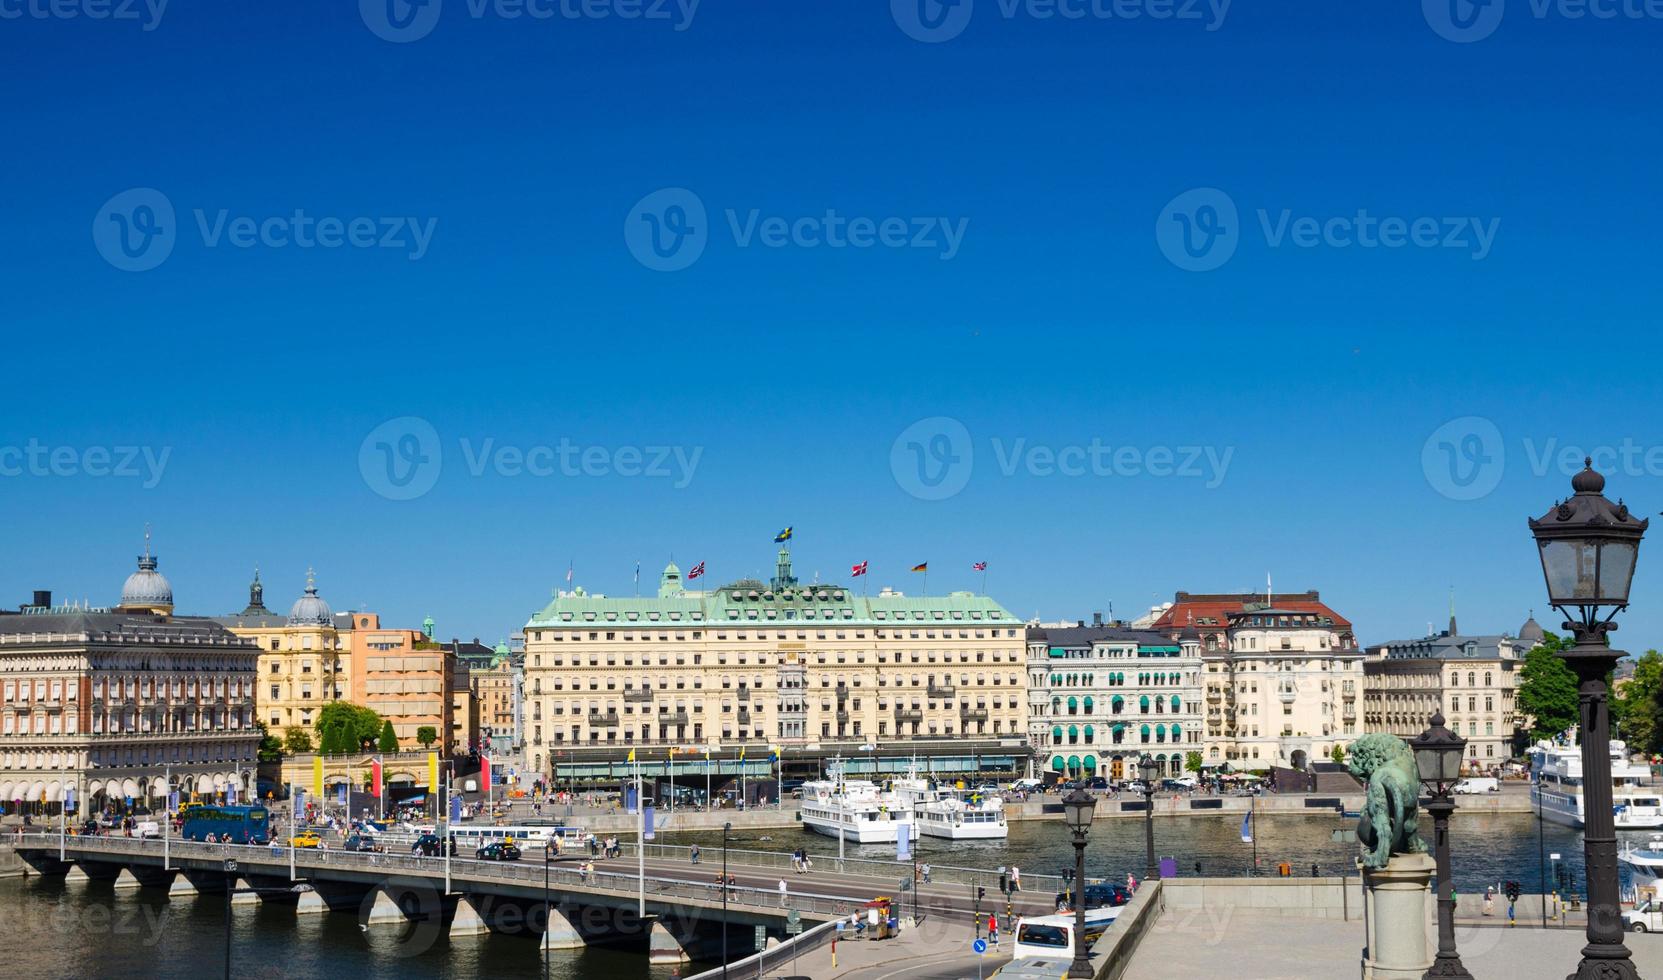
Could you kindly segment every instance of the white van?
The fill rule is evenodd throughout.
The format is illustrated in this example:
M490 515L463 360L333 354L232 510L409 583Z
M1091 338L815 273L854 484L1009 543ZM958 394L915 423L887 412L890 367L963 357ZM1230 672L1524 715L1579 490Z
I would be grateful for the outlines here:
M162 829L158 821L139 821L135 826L134 832L136 836L142 839L157 839L162 837Z
M1471 777L1460 780L1453 788L1453 792L1459 794L1478 794L1494 792L1499 792L1499 784L1497 779L1493 777Z
M1060 958L1072 962L1074 955L1076 916L1070 913L1018 919L1015 929L1013 957L1019 961L1025 958ZM1121 908L1088 909L1086 916L1084 940L1088 951L1110 926Z

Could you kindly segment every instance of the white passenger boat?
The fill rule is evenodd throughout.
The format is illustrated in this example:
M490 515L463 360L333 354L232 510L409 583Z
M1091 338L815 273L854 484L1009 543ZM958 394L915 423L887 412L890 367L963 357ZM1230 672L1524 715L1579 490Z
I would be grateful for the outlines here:
M1531 750L1533 778L1531 793L1532 806L1539 809L1544 819L1578 828L1585 825L1584 786L1580 748L1542 741ZM1625 742L1614 740L1609 744L1615 828L1622 830L1663 829L1663 789L1650 785L1650 771L1647 766L1629 762Z
M859 780L838 779L809 781L802 786L803 798L800 813L804 827L815 832L860 844L896 843L901 832L912 834L913 814L911 807L891 793L882 792L873 782Z
M1623 850L1619 853L1619 864L1629 867L1635 887L1656 889L1663 880L1663 834L1653 833L1645 847L1635 847L1633 841L1625 841Z
M922 835L952 840L1006 839L1009 832L1003 809L1003 800L995 794L977 793L933 786L929 780L920 777L914 765L904 776L891 782L891 788L896 796L912 807L918 830Z

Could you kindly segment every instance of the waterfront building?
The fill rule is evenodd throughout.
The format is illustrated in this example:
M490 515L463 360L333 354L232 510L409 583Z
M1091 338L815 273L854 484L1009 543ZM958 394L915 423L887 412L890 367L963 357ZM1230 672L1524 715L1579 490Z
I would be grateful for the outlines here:
M1198 637L1185 642L1170 633L1080 622L1070 627L1031 627L1027 631L1028 730L1037 765L1068 779L1100 776L1113 780L1136 778L1139 757L1149 753L1164 776L1183 773L1187 752L1202 752L1202 660Z
M874 597L858 595L841 584L801 583L792 573L790 551L781 547L771 582L743 579L705 592L688 590L674 562L665 567L655 596L613 598L577 590L561 593L526 624L524 737L526 766L534 773L548 773L549 753L573 746L651 744L711 746L746 742L798 746L846 741L852 753L865 743L904 753L908 742L1002 736L1024 740L1027 733L1024 624L992 599L965 591L920 598L885 589Z
M516 718L516 672L508 645L504 641L495 648L491 663L484 667L474 667L470 673L471 686L479 705L479 732L483 747L496 755L504 755L519 749L519 737Z
M1362 693L1364 651L1358 647L1350 622L1329 608L1314 590L1300 593L1176 594L1173 605L1157 620L1156 628L1168 632L1194 628L1204 665L1205 733L1203 737L1204 764L1239 769L1265 769L1276 765L1303 769L1353 741L1362 732L1357 705Z
M314 572L308 571L305 589L285 616L267 608L263 601L263 586L257 569L250 587L249 605L241 612L214 620L235 634L253 640L260 649L257 692L258 718L279 738L289 727L312 731L318 709L330 701L348 698L352 689L352 633L359 623L356 613L335 613L319 593ZM366 627L373 618L366 616L363 621Z
M50 593L38 592L33 604L0 619L0 801L8 811L20 805L55 807L74 786L82 808L134 802L159 808L168 793L167 777L185 796L213 799L234 784L243 799L254 790L259 737L254 707L258 647L207 617L175 616L173 589L147 545L114 608L53 605Z
M1452 614L1447 630L1418 639L1389 642L1374 648L1364 664L1364 725L1367 732L1384 732L1406 738L1421 734L1434 710L1444 707L1447 728L1466 739L1468 767L1488 771L1513 755L1515 731L1523 724L1516 711L1515 698L1524 655L1542 640L1543 632L1532 616L1520 629L1518 636L1503 634L1462 635Z
M441 751L468 748L453 742L456 676L455 656L447 645L431 639L431 617L421 630L383 628L377 614L358 614L364 622L351 638L354 663L351 701L374 710L392 722L402 748L415 748L420 728L432 727L440 740L436 744Z

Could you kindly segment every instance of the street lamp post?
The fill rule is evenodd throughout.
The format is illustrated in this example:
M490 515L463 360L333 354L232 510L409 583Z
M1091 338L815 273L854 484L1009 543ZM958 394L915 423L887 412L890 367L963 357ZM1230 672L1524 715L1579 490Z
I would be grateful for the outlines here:
M550 898L550 868L553 846L552 842L546 841L544 847L545 866L543 898L545 929L543 944L543 972L544 980L548 980L550 973L550 945L548 941L549 931L552 925Z
M1435 838L1435 853L1438 881L1438 951L1431 967L1424 973L1424 978L1472 978L1461 961L1455 945L1454 926L1455 902L1448 837L1449 818L1456 808L1451 791L1454 784L1460 777L1461 760L1466 741L1446 728L1441 710L1436 710L1430 720L1430 727L1410 743L1415 755L1420 780L1429 794L1423 806L1434 818Z
M232 950L232 924L233 902L235 891L235 877L238 866L235 860L227 858L223 862L226 890L225 913L224 919L225 923L224 974L225 980L231 980Z
M1156 763L1148 753L1144 753L1139 762L1139 768L1143 783L1142 789L1145 801L1145 810L1146 864L1145 881L1153 880L1158 877L1158 869L1156 864L1153 829L1153 808L1154 780L1156 773Z
M727 878L729 838L732 826L732 822L725 822L723 828L722 857L722 878L720 885L722 895L723 913L721 925L722 970L724 980L728 977L728 890Z
M1624 653L1610 648L1608 634L1617 628L1612 618L1627 607L1640 541L1650 521L1634 517L1623 502L1613 503L1603 495L1605 480L1585 458L1585 469L1572 478L1574 495L1528 523L1539 550L1550 603L1568 617L1563 626L1574 634L1574 647L1558 652L1579 680L1579 718L1586 817L1584 839L1588 903L1586 938L1580 964L1569 980L1639 980L1623 940L1609 753L1609 693L1605 679Z
M1066 977L1072 980L1091 980L1094 975L1085 942L1085 849L1096 806L1096 799L1083 788L1076 788L1062 801L1067 825L1071 833L1076 858L1075 873L1076 891L1074 896L1075 918L1073 960Z

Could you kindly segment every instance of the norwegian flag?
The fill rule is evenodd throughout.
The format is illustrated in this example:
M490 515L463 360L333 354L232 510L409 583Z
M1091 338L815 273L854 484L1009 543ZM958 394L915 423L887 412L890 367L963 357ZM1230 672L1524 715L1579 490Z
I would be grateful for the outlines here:
M985 571L987 568L987 563L985 561L973 563L973 569L977 571Z
M856 577L866 575L868 570L869 561L862 561L862 562L852 565L851 576Z
M705 574L705 562L701 561L691 569L687 577L690 580L698 578Z

